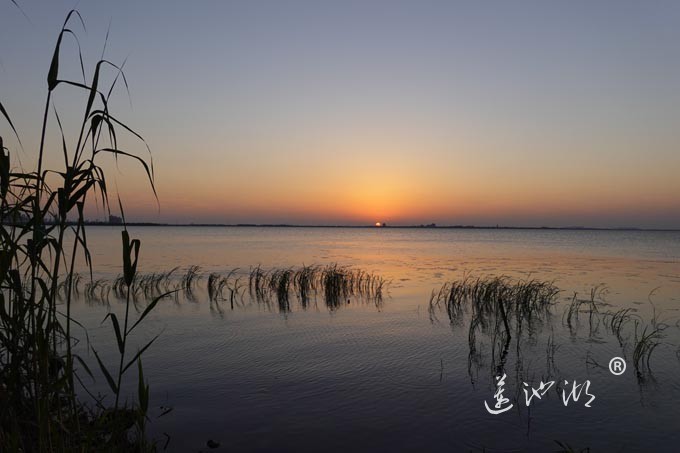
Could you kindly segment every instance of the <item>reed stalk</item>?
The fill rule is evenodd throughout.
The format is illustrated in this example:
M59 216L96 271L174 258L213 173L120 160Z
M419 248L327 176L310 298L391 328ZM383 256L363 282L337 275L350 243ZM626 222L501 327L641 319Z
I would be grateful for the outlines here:
M146 173L154 195L153 166L142 158L118 147L118 134L127 132L149 150L141 136L118 119L109 109L109 98L119 81L127 82L121 67L103 58L95 64L88 81L76 29L85 24L77 11L70 11L59 33L47 75L47 90L41 123L36 170L28 171L12 165L12 153L3 140L3 130L9 130L21 145L19 135L5 106L0 102L0 184L0 433L0 451L86 451L150 447L143 432L148 404L148 386L143 381L141 354L153 341L145 345L130 361L126 356L127 338L158 302L155 298L133 325L129 326L129 298L122 331L113 312L109 315L121 354L116 380L110 379L115 396L114 408L106 408L100 399L95 400L98 411L87 411L85 403L77 398L76 385L82 385L81 373L92 374L85 360L73 352L73 323L80 325L72 316L72 300L80 291L81 276L76 273L76 257L82 255L90 267L90 280L83 289L88 297L106 300L110 291L119 289L102 280L93 280L90 256L85 231L84 211L89 199L98 197L106 212L110 212L105 172L99 162L106 156L130 159L140 164ZM67 143L58 110L54 104L54 93L68 87L86 96L75 142L72 147ZM62 48L70 38L77 45L82 80L70 80L62 77ZM123 373L133 364L137 364L139 379L137 404L120 406ZM60 132L64 168L45 168L47 150L52 148L48 141L48 128ZM131 445L124 418L131 418L138 429L137 440ZM110 375L95 350L95 356L108 381ZM109 71L114 81L106 87L102 82ZM59 300L65 300L65 313L58 306ZM67 246L67 233L73 237L73 245ZM126 279L129 296L131 282ZM123 266L129 273L126 259Z

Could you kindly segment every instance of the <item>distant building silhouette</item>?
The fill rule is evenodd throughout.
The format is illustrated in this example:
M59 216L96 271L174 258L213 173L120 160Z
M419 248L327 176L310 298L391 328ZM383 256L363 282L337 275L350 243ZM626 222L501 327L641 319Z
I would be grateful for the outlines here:
M122 218L118 216L113 215L109 215L109 224L115 225L119 225L123 223Z

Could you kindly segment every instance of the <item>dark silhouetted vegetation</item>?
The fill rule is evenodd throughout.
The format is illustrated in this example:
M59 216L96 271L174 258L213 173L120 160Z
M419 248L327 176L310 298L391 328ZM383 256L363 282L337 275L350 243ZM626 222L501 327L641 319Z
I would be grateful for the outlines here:
M205 287L208 300L217 308L221 302L228 302L232 310L237 305L244 305L246 301L267 306L274 303L279 312L287 313L292 310L292 303L297 302L302 309L307 309L319 299L332 311L344 306L353 299L358 302L368 302L380 307L387 292L389 282L381 276L358 269L331 264L324 266L318 265L304 266L297 268L281 268L265 269L260 266L253 267L247 273L235 268L223 275L214 271L205 277L199 266L193 265L182 271L176 267L169 271L146 274L136 273L128 288L124 275L120 275L114 280L100 279L88 280L75 272L70 278L73 295L81 295L87 302L109 304L111 295L126 301L128 294L135 303L141 299L150 299L165 293L174 293L177 298L180 294L189 300L196 300L194 292ZM67 285L62 282L57 296L62 300L67 293L62 289ZM206 282L204 286L199 284L202 280Z
M145 435L150 389L144 378L141 355L153 340L136 351L130 351L129 338L160 299L149 303L134 321L130 311L131 296L141 244L123 231L123 279L115 285L93 279L84 219L85 205L95 201L110 214L108 185L101 161L106 157L131 159L142 165L155 195L152 164L131 152L118 148L119 135L129 135L149 150L142 138L109 110L109 101L116 85L128 85L121 67L101 57L87 77L76 30L85 26L79 12L70 11L57 38L47 77L47 91L41 126L36 168L29 171L17 165L16 152L5 147L0 136L0 244L0 451L72 452L76 451L153 450ZM89 402L78 399L78 386L88 391L82 377L92 374L86 360L74 352L76 320L71 317L71 305L81 282L87 280L83 291L89 297L106 298L111 290L125 292L127 304L122 322L111 312L105 320L110 322L119 354L118 364L105 364L93 348L97 363L112 392L111 398L96 398ZM75 143L68 143L54 99L55 93L63 90L66 96L83 96L82 119L75 134ZM78 49L81 80L63 78L62 49L68 41ZM131 369L136 370L138 379L136 402L131 402L123 389L123 380ZM20 147L21 142L8 110L0 103L0 118L14 135ZM90 269L89 280L75 274L77 256L83 256ZM56 153L63 161L63 168L46 168L47 152ZM57 148L48 138L48 131L59 132L61 140Z

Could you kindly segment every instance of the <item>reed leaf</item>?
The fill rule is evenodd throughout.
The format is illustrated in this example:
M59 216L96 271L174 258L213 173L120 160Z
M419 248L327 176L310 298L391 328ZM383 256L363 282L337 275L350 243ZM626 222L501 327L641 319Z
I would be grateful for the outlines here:
M99 365L101 370L104 375L109 386L114 393L118 395L118 388L112 376L102 361L97 352L93 347L93 352Z

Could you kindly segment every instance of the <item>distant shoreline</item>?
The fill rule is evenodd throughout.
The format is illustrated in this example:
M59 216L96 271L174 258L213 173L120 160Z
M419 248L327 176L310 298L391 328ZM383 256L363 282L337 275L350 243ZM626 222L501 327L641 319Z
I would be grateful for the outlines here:
M366 225L309 225L287 224L223 224L201 223L164 223L142 222L127 222L127 227L213 227L236 228L331 228L354 229L422 229L433 230L437 229L448 230L454 229L459 230L546 230L569 231L630 231L653 232L680 232L680 229L666 228L647 228L625 227L615 228L593 227L574 227L498 226L456 225L444 225L440 226L426 225L388 225L384 226ZM103 222L86 222L86 226L122 226L122 224Z

